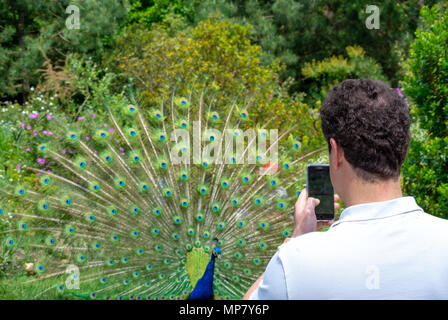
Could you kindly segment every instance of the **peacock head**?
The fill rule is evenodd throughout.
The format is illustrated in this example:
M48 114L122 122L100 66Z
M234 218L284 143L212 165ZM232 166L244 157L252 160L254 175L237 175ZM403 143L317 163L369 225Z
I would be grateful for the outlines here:
M217 245L218 240L216 237L214 238L213 239L214 242L215 240L216 244L213 249L212 253L213 257L217 258L215 257L221 258L221 250Z
M221 258L221 249L218 247L214 247L212 253L215 258L218 257L216 258Z

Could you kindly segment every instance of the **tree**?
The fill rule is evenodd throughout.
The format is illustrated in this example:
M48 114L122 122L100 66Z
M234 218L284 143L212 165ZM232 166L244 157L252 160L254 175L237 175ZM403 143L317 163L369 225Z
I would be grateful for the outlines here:
M373 59L365 56L365 51L360 46L350 46L346 48L348 59L342 56L334 56L318 61L313 60L311 63L306 63L302 70L302 75L308 83L309 90L307 92L311 104L316 101L320 104L323 100L331 88L344 80L348 78L366 78L385 81L387 80L383 74L381 66Z
M188 95L189 91L210 87L218 88L216 99L222 105L230 105L237 97L247 99L251 106L250 117L253 122L261 124L270 123L271 128L290 128L294 124L299 123L303 125L294 131L300 137L309 136L309 142L316 145L323 141L318 133L316 115L311 113L309 106L302 102L300 97L287 94L288 82L279 85L279 73L282 69L276 60L267 66L261 63L261 47L250 42L251 27L233 23L228 19L224 19L220 16L212 16L193 27L187 28L178 25L174 27L178 32L173 32L169 26L153 24L151 31L141 26L130 26L117 41L116 50L112 51L106 62L107 67L116 74L121 74L116 83L117 88L131 78L135 80L136 85L140 90L143 104L147 106L159 105L158 98L171 91L174 85L180 93ZM171 16L170 21L179 23L181 19Z
M42 68L45 56L54 63L65 60L66 54L76 52L88 54L95 59L99 58L104 48L110 46L112 36L120 27L127 17L127 10L124 1L106 0L100 2L92 0L76 1L63 0L57 1L36 0L32 1L22 0L9 0L0 2L0 71L3 75L0 79L0 96L3 100L10 99L17 99L22 102L26 101L31 87L38 83L40 74L37 69ZM66 10L69 5L73 5L79 8L80 29L69 29L66 25L66 19L70 17Z
M416 39L410 50L410 58L408 62L409 73L406 77L403 86L405 94L411 98L411 114L416 125L414 129L409 155L403 168L403 185L406 192L416 197L418 203L428 212L441 217L448 217L448 86L448 52L446 47L448 42L448 10L433 5L432 9L424 7L421 12L423 19L422 29L416 32Z
M347 46L359 45L366 51L366 55L376 60L381 66L392 85L396 85L401 77L400 59L406 52L418 23L419 9L423 3L432 4L436 1L423 1L419 0L403 1L388 0L384 1L366 1L321 0L311 1L285 0L260 1L254 0L245 1L213 0L202 1L192 0L196 7L195 22L201 20L211 12L220 11L226 16L241 24L251 24L253 28L252 39L263 48L263 54L262 61L268 63L277 57L281 63L285 63L287 67L283 73L281 78L292 77L297 80L294 90L307 92L309 84L301 78L301 70L305 63L343 54ZM369 15L366 11L367 5L376 5L380 10L380 28L371 30L366 27L365 22Z

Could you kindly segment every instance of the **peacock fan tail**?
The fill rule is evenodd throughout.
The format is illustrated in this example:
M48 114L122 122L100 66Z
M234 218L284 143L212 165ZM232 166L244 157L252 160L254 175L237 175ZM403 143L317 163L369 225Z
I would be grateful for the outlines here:
M46 287L36 292L35 298L43 298L53 292L102 299L186 299L204 275L215 248L219 249L221 256L214 265L212 277L212 296L219 299L239 299L262 272L280 244L291 234L293 225L292 209L298 193L304 182L304 165L315 151L304 153L299 138L295 141L288 130L280 130L276 136L264 125L260 125L249 134L250 104L221 107L203 93L184 98L170 95L151 108L141 107L135 98L112 99L105 103L106 124L89 114L72 123L64 119L56 119L55 133L46 140L38 139L35 146L41 157L54 163L50 171L43 166L27 167L35 178L18 185L2 185L0 213L4 228L0 230L2 250L22 250L34 269L33 275L26 278L24 286L42 282ZM268 142L266 148L252 148L265 138ZM243 143L238 153L238 141Z

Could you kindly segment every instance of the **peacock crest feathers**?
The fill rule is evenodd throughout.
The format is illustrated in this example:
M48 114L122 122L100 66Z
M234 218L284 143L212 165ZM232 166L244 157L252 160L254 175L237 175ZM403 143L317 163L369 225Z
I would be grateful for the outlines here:
M255 126L251 121L249 104L220 105L203 93L178 96L174 94L160 99L158 105L148 108L142 106L131 96L129 101L112 99L105 102L106 120L88 113L81 120L70 123L65 119L56 120L54 131L58 133L48 140L37 140L35 148L46 162L52 162L51 171L42 166L26 168L36 174L36 181L3 186L1 196L0 219L11 228L0 232L1 245L10 251L22 247L33 261L36 274L28 283L51 280L48 290L37 294L42 297L50 290L93 298L110 299L183 299L187 297L203 274L216 246L223 258L216 260L213 279L214 297L223 299L240 298L262 271L283 240L291 235L293 221L290 210L304 181L303 170L307 159L313 152L306 154L299 140L292 137L286 129L276 133L259 124ZM227 137L243 138L243 146L231 145ZM266 148L250 148L263 138L270 142ZM278 148L277 160L271 161L270 151Z

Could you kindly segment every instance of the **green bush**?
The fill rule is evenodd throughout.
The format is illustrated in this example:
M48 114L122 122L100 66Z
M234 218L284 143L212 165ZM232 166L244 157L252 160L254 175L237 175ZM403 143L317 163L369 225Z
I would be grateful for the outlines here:
M174 27L174 35L173 28L154 24L151 30L137 26L130 26L117 41L117 47L108 58L107 67L122 76L117 78L120 87L129 77L135 79L136 87L140 90L143 104L148 106L157 105L159 97L163 97L175 87L180 94L211 88L216 88L216 100L223 105L232 103L236 100L246 100L251 106L250 111L251 125L263 125L269 121L269 128L290 128L295 124L299 124L295 131L296 138L311 137L303 143L316 146L322 143L315 116L307 105L301 101L301 97L288 95L289 82L280 83L279 76L282 66L276 61L268 65L263 65L261 61L261 47L250 42L251 27L239 25L219 16L211 16L194 27L186 28ZM168 15L171 21L182 22Z
M100 58L104 50L112 46L111 40L120 27L127 20L127 10L126 1L106 0L100 1L90 0L74 1L64 0L56 1L36 0L32 1L22 0L0 1L0 65L0 98L17 99L22 102L26 101L31 93L30 89L38 84L41 77L40 70L47 59L51 60L53 64L63 62L68 53L78 53L90 55L96 60ZM66 27L66 20L70 15L64 12L69 5L74 5L79 8L80 22L80 29L70 29Z
M421 30L417 30L415 43L410 48L410 59L408 63L409 73L403 84L404 93L411 98L411 114L416 125L413 131L413 138L407 159L403 168L403 184L405 192L416 197L419 204L429 213L443 217L448 217L448 139L447 135L448 119L448 52L446 47L448 42L448 14L435 6L431 9L425 6L421 12L424 23Z
M306 63L301 71L309 88L307 92L311 103L315 100L319 105L327 93L332 87L346 79L351 78L355 79L360 78L367 78L385 81L387 80L383 74L381 66L373 59L365 55L364 49L358 46L347 46L346 51L348 58L341 56L334 56L318 61L313 60L311 63Z

